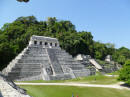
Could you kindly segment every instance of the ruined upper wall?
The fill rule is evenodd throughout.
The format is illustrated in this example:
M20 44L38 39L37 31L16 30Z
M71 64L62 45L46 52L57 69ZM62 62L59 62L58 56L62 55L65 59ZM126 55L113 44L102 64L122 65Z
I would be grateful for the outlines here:
M55 38L47 37L43 36L39 36L33 35L30 40L29 45L30 46L42 46L44 48L59 48L59 43L57 39Z

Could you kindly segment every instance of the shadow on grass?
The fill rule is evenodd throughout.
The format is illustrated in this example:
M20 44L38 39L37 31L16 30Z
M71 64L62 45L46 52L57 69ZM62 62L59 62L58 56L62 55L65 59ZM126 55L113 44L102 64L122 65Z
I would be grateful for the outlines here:
M130 89L130 85L129 85L126 83L119 85Z

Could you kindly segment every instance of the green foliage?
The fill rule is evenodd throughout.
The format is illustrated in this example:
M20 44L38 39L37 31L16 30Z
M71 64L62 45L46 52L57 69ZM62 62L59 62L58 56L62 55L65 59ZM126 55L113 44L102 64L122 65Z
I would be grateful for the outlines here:
M119 80L124 81L129 85L130 85L130 60L129 60L125 62L124 66L120 71Z
M107 52L109 55L113 55L113 54L115 51L115 45L111 43L106 43L105 45L107 48Z
M126 60L130 59L130 50L128 48L122 47L118 49L113 53L113 56L112 56L114 60L121 64L124 64Z
M107 53L107 48L105 44L99 42L95 42L94 44L94 48L95 52L94 57L97 59L104 59L106 57Z

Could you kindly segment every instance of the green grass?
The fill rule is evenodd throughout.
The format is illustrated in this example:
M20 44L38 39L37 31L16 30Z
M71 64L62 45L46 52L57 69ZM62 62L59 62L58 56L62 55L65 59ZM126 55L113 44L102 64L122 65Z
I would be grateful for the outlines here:
M114 75L119 75L119 71L114 71L116 72L109 73L107 74Z
M130 91L126 90L122 90L107 88L98 88L86 87L82 87L66 86L20 86L25 89L26 89L28 94L34 97L72 97L72 92L74 95L74 97L76 97L77 94L80 97L130 97Z
M96 76L82 77L68 80L56 80L46 81L42 80L28 81L22 81L24 84L24 82L33 83L64 83L69 82L82 83L96 84L114 84L118 82L117 79L117 77L109 77L101 75L96 75Z

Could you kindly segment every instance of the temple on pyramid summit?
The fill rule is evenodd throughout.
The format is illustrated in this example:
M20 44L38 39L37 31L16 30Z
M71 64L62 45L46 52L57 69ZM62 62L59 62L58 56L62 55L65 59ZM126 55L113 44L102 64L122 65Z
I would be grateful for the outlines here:
M63 50L60 48L58 40L55 38L47 37L43 36L39 36L33 35L30 40L29 43L29 44L15 59L10 62L8 66L4 69L3 69L2 73L12 80L26 81L27 80L61 80L75 78L83 76L87 76L90 75L90 70L85 68L85 66L79 62L73 59L71 55L70 55L64 50Z

